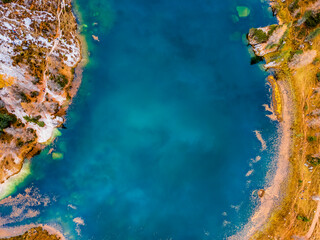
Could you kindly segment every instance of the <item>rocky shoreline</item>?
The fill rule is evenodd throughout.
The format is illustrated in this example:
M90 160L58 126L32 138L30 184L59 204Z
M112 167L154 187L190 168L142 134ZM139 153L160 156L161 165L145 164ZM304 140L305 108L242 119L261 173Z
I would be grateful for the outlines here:
M2 22L0 29L0 153L0 188L2 197L6 196L3 191L8 179L20 173L26 159L30 159L37 154L57 137L57 128L62 127L65 120L66 112L81 83L83 59L83 41L78 34L77 22L72 10L71 0L1 0L0 5L0 18ZM50 226L21 226L18 235L16 230L13 231L17 234L8 239L39 239L64 239L63 235ZM4 234L8 229L0 228L1 237L10 237L10 234Z
M320 192L318 176L320 172L320 143L320 56L320 1L284 0L272 0L270 4L274 13L277 17L279 24L270 26L251 29L248 35L248 40L256 56L251 62L255 63L263 59L265 61L264 68L271 73L268 79L273 91L271 109L279 122L282 130L276 167L273 180L266 190L260 204L251 220L239 235L245 239L320 239L320 229L315 227L318 222L320 208L317 206Z
M63 124L66 111L80 83L73 81L76 67L81 59L81 44L77 34L77 24L73 14L70 0L21 1L17 0L10 0L0 5L0 18L4 23L0 28L0 127L1 132L0 139L1 143L0 154L0 183L21 171L24 159L30 159L49 143L54 137L54 130Z

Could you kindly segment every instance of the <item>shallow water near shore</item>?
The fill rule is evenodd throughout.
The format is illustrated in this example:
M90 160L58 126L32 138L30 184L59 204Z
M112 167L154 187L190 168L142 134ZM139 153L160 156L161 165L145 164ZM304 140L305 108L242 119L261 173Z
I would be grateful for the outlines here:
M17 224L31 223L59 223L69 239L117 239L121 240L136 239L223 239L238 231L241 226L247 222L257 202L251 195L252 191L263 187L267 171L274 154L277 125L268 119L262 105L269 102L269 93L265 81L266 74L257 65L251 66L249 52L243 38L250 28L269 25L275 22L266 2L262 3L254 0L238 1L228 0L224 1L194 0L175 1L163 0L158 1L142 0L77 0L82 19L82 32L87 38L90 55L88 65L84 68L83 82L78 94L68 112L66 127L53 145L32 160L31 167L32 174L17 188L15 195L30 187L53 199L49 205L38 207L40 216L23 220ZM249 17L236 19L237 6L247 6L251 9ZM254 130L259 130L268 148L261 152L261 144L255 136ZM57 154L58 158L54 160L48 152L53 146ZM94 41L90 35L98 36L101 42ZM252 163L258 155L262 159L256 163ZM74 222L74 218L83 219L84 225L78 221ZM245 176L251 169L255 171L249 176Z

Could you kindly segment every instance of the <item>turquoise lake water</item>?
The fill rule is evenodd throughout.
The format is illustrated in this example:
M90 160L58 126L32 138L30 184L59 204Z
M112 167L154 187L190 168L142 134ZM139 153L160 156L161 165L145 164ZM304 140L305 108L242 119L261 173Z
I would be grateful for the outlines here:
M17 189L15 194L23 193L25 188L32 187L54 199L48 206L38 208L41 212L40 216L19 222L59 223L70 239L115 240L135 240L154 239L191 240L222 239L235 233L249 218L257 202L251 199L252 190L264 187L264 179L272 158L277 125L268 119L262 105L269 102L270 93L265 80L267 74L256 65L250 65L249 47L243 42L243 36L251 28L275 23L267 3L254 0L157 0L76 0L82 16L82 31L87 38L90 54L89 63L84 69L82 86L68 113L66 127L53 145L32 160L32 174ZM249 17L237 19L231 15L236 15L238 5L249 7L251 11ZM54 160L46 153L52 147L64 154L63 160ZM261 146L254 133L258 129L267 143L267 151L260 152ZM76 217L81 217L86 225L80 226L81 236L75 231L76 224L72 221ZM261 156L261 160L253 165L254 173L248 177L244 176L252 168L248 165L255 156ZM93 41L91 34L99 36L100 42Z

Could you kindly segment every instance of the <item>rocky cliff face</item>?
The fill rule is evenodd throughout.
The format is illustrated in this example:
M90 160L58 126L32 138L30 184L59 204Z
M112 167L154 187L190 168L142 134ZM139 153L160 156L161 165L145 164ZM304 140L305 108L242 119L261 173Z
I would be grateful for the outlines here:
M19 172L25 158L30 158L40 150L53 136L54 129L60 126L64 121L65 112L77 88L74 82L74 69L81 58L80 43L77 37L77 25L71 10L71 0L1 0L0 5L0 130L0 182Z

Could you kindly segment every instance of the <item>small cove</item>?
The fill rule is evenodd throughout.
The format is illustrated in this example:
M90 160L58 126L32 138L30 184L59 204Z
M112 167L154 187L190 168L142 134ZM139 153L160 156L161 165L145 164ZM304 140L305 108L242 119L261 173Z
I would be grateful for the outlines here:
M222 239L236 232L238 227L246 223L256 204L251 197L252 190L263 187L266 173L270 166L276 134L277 125L268 119L262 105L269 102L269 93L265 81L266 73L261 71L257 65L251 66L248 48L243 42L243 37L250 27L264 26L276 21L267 9L269 4L248 0L240 2L232 1L200 1L192 0L178 1L116 0L76 0L83 18L82 29L87 39L90 53L88 65L84 69L83 82L78 94L69 110L65 129L55 143L32 160L31 167L32 174L17 189L16 194L24 192L24 188L31 187L55 200L48 205L37 208L41 213L38 217L24 220L17 224L33 222L60 224L70 239L182 239ZM248 6L251 10L248 17L235 21L236 7L240 5ZM254 130L261 131L262 136L268 148L261 153L261 145L255 135ZM63 154L63 159L54 161L48 153L50 147ZM81 236L75 231L76 225L73 220L78 217L84 220L85 225L80 225ZM256 156L261 156L261 160L253 164L253 169L249 165ZM100 42L93 41L91 35L99 36ZM245 176L250 169L254 170L250 176Z

